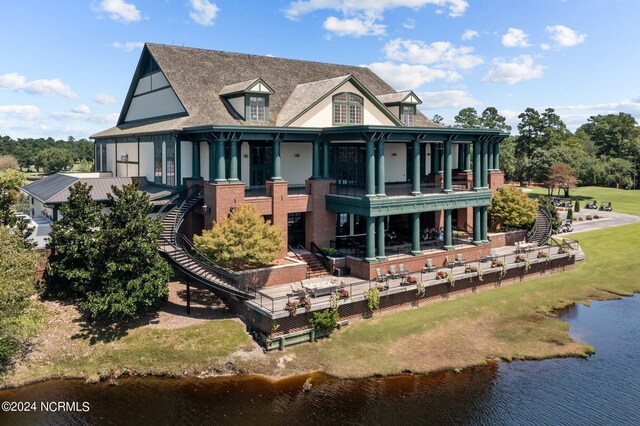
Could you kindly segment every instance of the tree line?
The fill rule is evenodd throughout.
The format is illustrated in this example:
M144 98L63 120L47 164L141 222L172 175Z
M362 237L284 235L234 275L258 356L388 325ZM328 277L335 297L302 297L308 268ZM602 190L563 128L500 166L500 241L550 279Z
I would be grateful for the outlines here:
M70 135L67 140L56 140L51 137L45 138L22 138L14 139L9 136L0 136L0 157L13 157L20 170L28 170L33 167L37 172L41 170L46 173L51 173L68 169L77 163L81 165L81 171L90 171L94 156L94 142L84 139L77 140Z
M574 132L569 131L566 125L553 108L547 108L541 112L533 108L527 108L518 117L520 121L517 126L519 135L509 137L501 144L500 159L500 166L507 180L523 182L544 182L557 181L562 168L554 165L561 164L569 166L579 184L625 188L637 188L637 178L640 167L638 160L640 152L640 128L635 118L626 113L599 115L592 116ZM492 128L510 131L511 127L506 124L505 117L501 116L495 108L489 107L480 114L473 108L463 108L454 119L456 127ZM435 119L442 121L441 116Z

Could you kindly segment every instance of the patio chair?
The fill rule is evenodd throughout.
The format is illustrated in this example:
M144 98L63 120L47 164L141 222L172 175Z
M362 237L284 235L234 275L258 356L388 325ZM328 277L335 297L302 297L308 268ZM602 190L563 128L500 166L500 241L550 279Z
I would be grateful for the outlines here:
M423 272L431 272L434 270L433 265L432 259L430 258L429 257L426 261L425 266L423 269Z
M465 260L463 256L463 254L459 253L461 254L456 254L456 264L461 265L465 262Z
M306 290L300 287L298 288L295 287L293 283L290 283L291 292L290 294L291 296L302 297L306 296Z
M389 274L390 278L394 279L398 277L398 274L397 274L395 265L390 265L389 270Z
M381 270L380 268L376 268L376 281L379 282L385 282L388 276L382 274Z
M404 280L407 276L408 275L404 264L399 264L399 276Z
M448 256L445 256L444 266L447 267L453 267L453 263L450 261Z
M488 258L491 261L497 260L497 250L492 248L491 250L490 248L490 254Z

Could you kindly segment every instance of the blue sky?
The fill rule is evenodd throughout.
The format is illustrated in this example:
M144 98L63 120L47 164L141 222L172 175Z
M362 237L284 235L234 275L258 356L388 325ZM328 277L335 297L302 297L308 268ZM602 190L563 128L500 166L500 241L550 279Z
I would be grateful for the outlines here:
M628 112L640 119L640 58L633 49L640 37L640 2L636 0L285 0L270 1L262 0L85 0L2 0L3 35L0 47L0 134L16 137L84 137L114 125L132 77L144 41L371 67L397 90L412 89L423 99L422 111L429 116L440 113L450 125L458 110L471 105L480 111L494 105L515 126L518 114L528 107L554 107L572 130L593 114Z

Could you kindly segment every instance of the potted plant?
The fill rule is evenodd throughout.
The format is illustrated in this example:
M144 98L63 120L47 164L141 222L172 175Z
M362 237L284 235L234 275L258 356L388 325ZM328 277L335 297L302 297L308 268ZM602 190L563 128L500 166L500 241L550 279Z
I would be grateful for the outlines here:
M494 268L500 267L504 267L504 263L500 260L493 260L491 264L491 267Z
M300 306L300 307L304 307L306 310L310 310L311 308L311 303L309 298L305 296L303 296L299 298L298 302Z
M298 302L296 301L288 301L285 306L284 310L285 310L289 312L289 316L292 317L296 316L296 312L298 308Z
M349 293L348 291L344 289L339 289L341 290L338 290L339 297L342 299L348 299L349 297Z

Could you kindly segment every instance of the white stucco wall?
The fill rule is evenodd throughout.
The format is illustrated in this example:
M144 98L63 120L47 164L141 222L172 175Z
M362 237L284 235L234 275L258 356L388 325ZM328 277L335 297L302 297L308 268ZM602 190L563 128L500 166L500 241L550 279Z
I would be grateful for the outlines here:
M281 144L281 169L282 177L291 184L304 184L307 179L311 176L312 170L312 144L308 143L291 143L287 142Z
M109 171L114 172L115 170L115 143L108 143L107 146L107 170L105 171Z
M185 111L172 88L167 86L167 88L145 94L132 98L125 120L125 122L142 119L167 115L172 114L181 113Z
M426 146L425 157L424 159L420 159L425 162L425 175L429 175L431 172L431 144L427 144Z
M189 141L181 141L178 145L181 149L181 161L180 165L181 169L181 174L180 172L181 179L192 177L193 172L192 165L192 143ZM177 186L182 183L176 181Z
M245 114L245 97L243 96L239 96L241 97L237 97L229 99L229 102L237 113L244 118Z
M364 97L363 120L363 125L394 125L394 123L375 106L357 89L348 81L334 91L310 110L291 124L290 127L329 127L333 126L333 116L332 99L333 95L343 92L352 92Z
M128 160L134 162L138 161L138 146L137 142L129 142L125 143L119 142L117 146L117 154L118 156L117 161L119 161L123 155L128 155Z
M140 142L140 176L146 176L149 182L154 182L154 142Z
M242 142L240 148L241 179L245 184L248 189L250 186L249 170L250 164L250 150L248 142Z
M407 152L406 145L402 143L386 143L384 151L385 157L385 182L403 182L407 180L406 171L406 160Z

